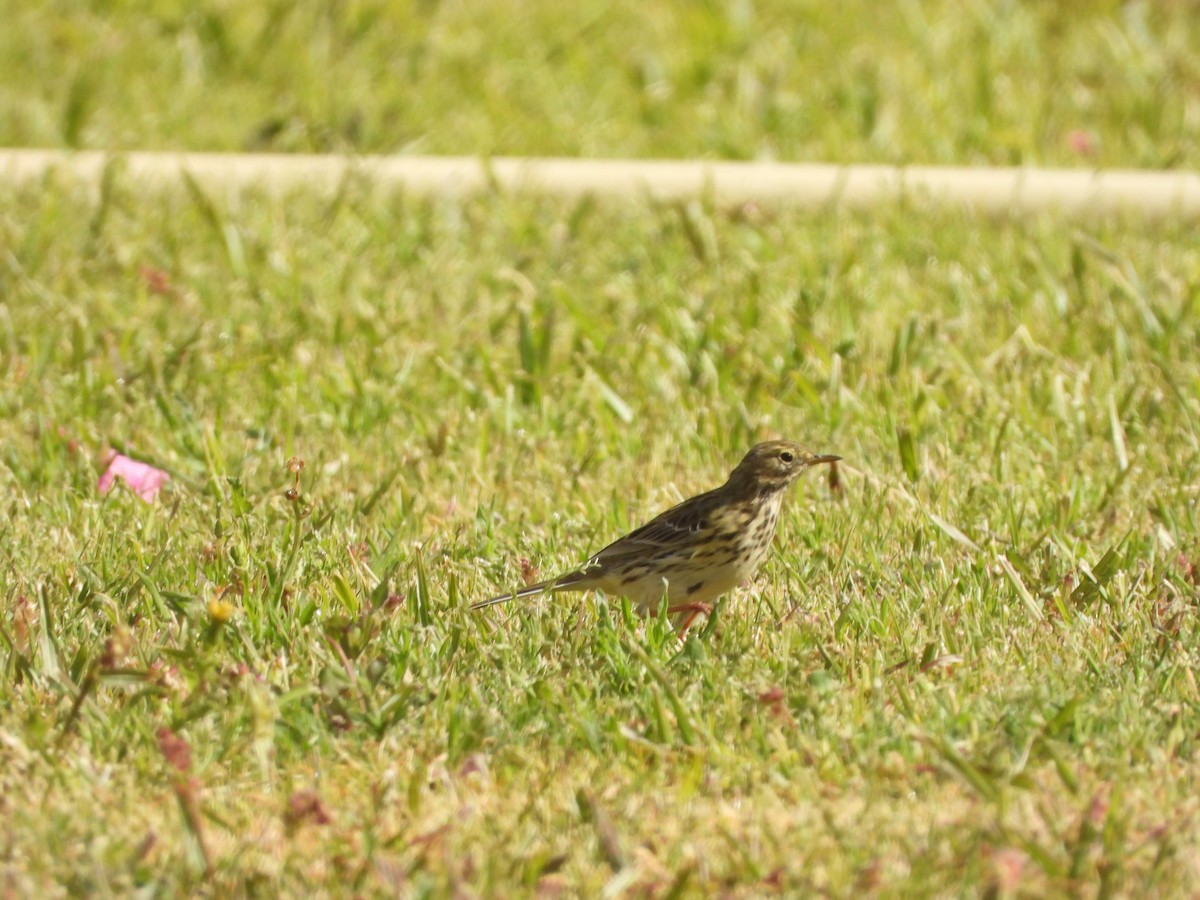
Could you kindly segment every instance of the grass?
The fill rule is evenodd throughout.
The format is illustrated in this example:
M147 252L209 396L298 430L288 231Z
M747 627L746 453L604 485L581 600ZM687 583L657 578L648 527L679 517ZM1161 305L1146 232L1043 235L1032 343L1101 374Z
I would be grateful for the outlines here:
M413 200L351 179L335 197L208 194L191 184L153 196L116 169L94 190L54 177L26 188L0 187L0 842L0 887L16 895L118 894L598 895L1189 895L1199 881L1197 496L1200 491L1200 254L1192 228L1171 222L977 219L906 203L864 214L539 200L497 193L466 200ZM609 4L578 7L484 3L0 3L0 143L88 148L541 154L1176 167L1197 166L1196 4ZM685 642L611 598L563 596L471 614L469 602L564 568L680 498L717 484L757 438L787 436L844 457L836 483L811 475L792 491L770 563ZM153 503L96 485L111 449L167 470L172 480Z
M589 893L1184 893L1197 877L1196 510L1200 253L1186 228L1111 221L1072 231L1053 219L988 223L899 206L868 218L559 203L498 196L435 204L379 195L355 183L334 200L245 198L236 206L181 190L148 205L118 176L101 200L56 182L4 196L1 339L4 616L0 636L5 884L22 892L224 892ZM681 644L661 624L637 622L620 603L565 597L472 615L467 602L521 582L523 561L549 574L681 497L717 483L755 438L788 435L845 456L838 489L811 477L790 497L775 555L753 587L728 599L712 629ZM99 496L97 455L111 445L166 469L174 480L153 505L124 490Z
M803 161L1196 168L1200 160L1198 121L1200 19L1195 2L1071 2L795 3L779 0L711 2L536 4L370 0L336 4L282 0L266 4L159 0L153 3L2 0L0 15L0 145L146 150L403 152L624 157L774 158Z

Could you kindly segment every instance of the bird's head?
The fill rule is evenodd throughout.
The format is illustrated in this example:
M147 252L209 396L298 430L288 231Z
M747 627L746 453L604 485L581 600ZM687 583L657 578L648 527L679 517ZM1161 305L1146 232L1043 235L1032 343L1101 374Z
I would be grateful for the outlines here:
M747 454L731 475L730 480L755 488L759 492L772 492L784 489L810 466L838 461L840 456L812 453L794 442L778 440L756 444Z

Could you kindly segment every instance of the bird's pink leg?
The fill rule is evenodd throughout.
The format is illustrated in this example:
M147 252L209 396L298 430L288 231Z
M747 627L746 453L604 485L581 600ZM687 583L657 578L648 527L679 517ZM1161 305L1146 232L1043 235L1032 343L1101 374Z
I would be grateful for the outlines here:
M682 612L690 613L677 629L681 641L685 636L687 631L700 615L710 615L713 609L712 605L705 603L691 602L668 607L667 614L674 614Z

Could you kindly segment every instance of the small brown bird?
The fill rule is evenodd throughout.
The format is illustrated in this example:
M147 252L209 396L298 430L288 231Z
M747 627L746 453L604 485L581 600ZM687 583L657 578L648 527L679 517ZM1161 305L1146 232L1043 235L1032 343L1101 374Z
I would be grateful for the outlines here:
M600 590L609 595L627 596L642 614L656 614L665 593L668 609L681 633L701 614L711 613L711 602L754 575L766 557L773 538L785 489L809 466L839 461L840 456L811 454L791 441L768 441L753 447L721 487L684 501L596 553L582 567L567 574L471 605L474 610L511 600L550 592Z

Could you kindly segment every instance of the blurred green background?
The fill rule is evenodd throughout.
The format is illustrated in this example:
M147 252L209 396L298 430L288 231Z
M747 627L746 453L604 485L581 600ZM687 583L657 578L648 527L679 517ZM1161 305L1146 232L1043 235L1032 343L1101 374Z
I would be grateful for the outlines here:
M2 0L0 9L0 145L107 149L668 157L903 163L1082 165L1149 167L1195 166L1200 156L1200 6L1195 2L841 2L617 2L545 3L355 0L351 2L99 2Z

